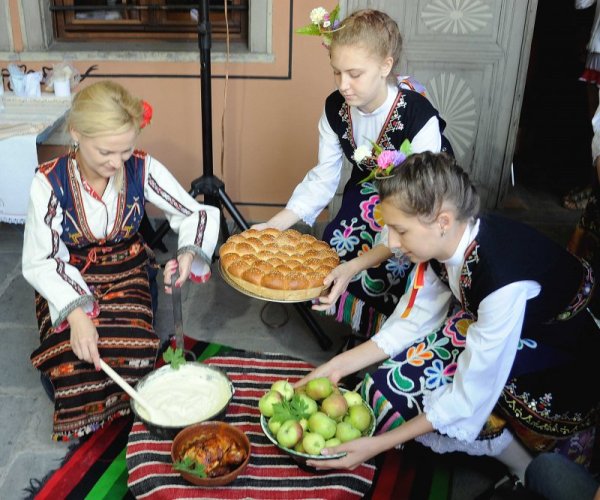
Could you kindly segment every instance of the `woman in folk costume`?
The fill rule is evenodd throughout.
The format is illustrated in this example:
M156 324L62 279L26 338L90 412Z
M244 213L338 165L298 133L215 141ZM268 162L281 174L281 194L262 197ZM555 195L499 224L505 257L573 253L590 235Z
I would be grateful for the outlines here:
M366 337L377 331L385 319L393 310L405 286L411 263L405 258L393 259L388 247L379 244L382 222L379 210L379 198L372 182L366 180L375 163L366 153L372 150L372 142L383 149L398 148L407 140L412 144L412 151L438 151L449 147L442 135L444 123L428 100L422 95L420 86L393 73L401 55L402 41L397 24L385 13L374 10L360 10L338 23L336 10L330 14L320 7L310 13L313 24L299 31L303 33L322 34L328 47L337 90L328 97L319 124L319 144L318 163L295 189L286 207L265 223L254 226L259 229L266 227L286 229L300 220L312 225L319 214L333 198L340 181L344 155L352 165L352 173L344 189L340 210L326 228L322 239L336 249L342 261L348 261L364 253L369 253L375 267L361 270L356 274L348 273L344 264L325 279L326 285L334 284L331 295L322 299L320 308L336 314L337 319L351 324L354 329ZM348 291L335 303L349 281Z
M372 405L377 415L378 435L343 444L324 453L348 452L344 458L311 464L321 467L352 467L377 454L414 439L438 452L462 451L475 455L494 455L522 479L531 457L527 449L537 451L547 449L578 431L595 425L598 407L597 362L600 333L591 311L596 311L598 300L592 266L526 225L494 215L478 216L479 198L466 173L446 153L425 153L411 155L377 183L390 248L399 249L416 264L413 282L382 329L368 341L331 359L297 383L301 385L314 377L327 376L334 382L355 371L385 361L376 371L366 376L361 388L363 397ZM444 324L452 299L458 300L464 315L462 333L438 327Z
M40 166L33 180L25 229L22 265L24 276L36 291L36 308L41 344L31 355L32 364L42 372L43 379L51 381L55 404L53 438L61 440L88 434L118 416L129 414L129 398L100 368L100 357L132 385L154 367L160 340L154 331L149 277L151 253L138 231L147 201L163 210L173 230L179 233L177 262L180 275L176 287L188 279L202 281L210 276L209 262L218 238L219 214L218 209L196 203L159 161L134 146L141 129L148 124L152 113L150 106L113 81L102 81L84 88L74 97L67 124L74 146L69 153Z

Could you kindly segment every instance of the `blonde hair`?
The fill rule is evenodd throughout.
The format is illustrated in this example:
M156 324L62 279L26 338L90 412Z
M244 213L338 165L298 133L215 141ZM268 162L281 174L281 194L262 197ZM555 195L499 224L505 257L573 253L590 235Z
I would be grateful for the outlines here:
M393 176L375 181L381 201L389 199L396 207L411 216L415 216L426 222L431 222L435 220L441 210L446 207L454 209L457 220L464 221L477 216L480 206L480 198L466 172L456 164L455 159L447 153L438 153L425 152L411 155L393 171Z
M103 80L82 89L74 96L67 120L67 127L87 137L96 137L104 135L120 134L128 130L132 127L139 131L143 116L143 100L133 96L121 85L113 81Z
M65 124L69 130L73 130L85 137L95 137L125 133L132 128L139 132L143 117L143 100L133 96L121 85L113 81L103 80L90 85L82 89L75 95ZM120 168L114 179L116 189L121 189L123 173Z
M366 9L355 12L342 21L340 27L333 32L330 48L332 52L337 46L359 45L378 57L382 60L391 56L393 60L392 70L388 78L395 81L395 73L402 53L402 37L397 24L388 14L377 10Z

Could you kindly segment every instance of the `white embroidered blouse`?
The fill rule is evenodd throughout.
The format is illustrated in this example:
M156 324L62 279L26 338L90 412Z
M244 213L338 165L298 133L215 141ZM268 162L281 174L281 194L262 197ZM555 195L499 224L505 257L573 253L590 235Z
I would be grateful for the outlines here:
M329 124L324 110L318 125L319 139L318 164L307 173L303 180L295 189L286 207L294 213L307 224L312 225L317 217L333 198L340 181L344 154L337 135ZM369 140L378 137L398 93L398 87L389 84L387 98L383 104L371 113L364 113L355 107L351 107L353 134L357 147L364 145L371 148ZM434 116L428 120L411 142L413 152L417 153L425 151L440 152L441 148L441 136L439 128L439 120Z
M53 327L59 326L71 311L80 305L90 315L97 314L94 298L78 269L69 264L69 249L59 237L58 250L53 256L53 231L62 235L63 211L59 203L56 213L48 223L45 219L50 200L53 195L52 187L43 174L38 171L32 181L28 211L25 228L22 261L22 271L25 278L48 302ZM192 266L192 279L204 281L210 276L210 259L217 243L220 219L220 214L217 208L200 204L188 194L161 162L147 154L144 184L145 199L163 211L172 229L178 233L178 247L180 252L184 249L196 254ZM117 214L118 191L114 185L114 178L110 179L101 198L84 185L79 170L75 169L87 224L93 235L99 240L105 239L113 230ZM192 212L188 217L178 211L162 196L150 186L148 181L150 174L161 189ZM57 273L56 259L64 262L66 275L87 292L84 298ZM206 211L206 225L201 247L195 244L200 211Z
M506 382L518 348L527 301L540 293L540 285L533 281L519 281L506 285L487 296L481 303L477 313L478 319L469 326L464 351L458 356L456 372L452 383L441 386L424 395L424 414L438 432L462 441L471 442L475 440L497 401ZM400 317L408 303L409 293L402 296L395 310L372 340L387 354L392 357L441 326L446 319L452 295L460 300L459 282L466 249L475 238L479 229L479 221L468 226L453 256L442 263L447 267L450 289L444 284L429 266L425 273L425 284L419 291L409 315L405 318Z

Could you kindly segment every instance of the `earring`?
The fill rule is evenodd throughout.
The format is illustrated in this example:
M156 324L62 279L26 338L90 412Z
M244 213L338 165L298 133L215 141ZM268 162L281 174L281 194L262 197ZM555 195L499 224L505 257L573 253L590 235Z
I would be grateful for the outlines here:
M442 228L441 226L441 231L440 236L443 238L445 235L445 228Z
M74 155L75 154L76 154L79 148L79 142L75 141L71 144L70 149L70 153Z

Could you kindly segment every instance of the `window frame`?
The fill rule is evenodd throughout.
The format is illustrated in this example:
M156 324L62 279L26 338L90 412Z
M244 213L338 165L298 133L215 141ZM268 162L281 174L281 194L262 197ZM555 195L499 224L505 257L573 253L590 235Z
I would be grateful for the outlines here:
M54 39L52 20L49 9L49 0L21 0L20 21L23 43L21 59L38 60L53 60L67 53L70 59L78 60L94 58L100 60L138 60L140 52L147 52L146 60L159 61L197 61L197 44L188 42L165 42L168 46L157 42L131 41L131 47L123 47L122 42L119 47L113 49L104 42L59 42ZM272 0L249 0L248 47L232 48L231 60L241 62L274 62L274 57L272 45L273 11ZM0 8L0 26L6 26L6 40L0 34L0 51L4 51L9 56L15 49L14 42L10 36L11 31L11 21L6 2L0 2L4 9ZM224 59L223 44L217 44L212 51L213 59Z
M49 10L53 23L53 40L68 42L79 41L117 41L124 40L147 41L157 40L192 41L197 39L197 23L182 11L156 9L150 8L154 5L165 5L166 0L132 0L141 9L129 11L119 10L127 15L133 15L130 19L109 20L77 18L76 11L81 13L104 10L101 4L94 9L77 8L74 0L50 0L49 5L57 10ZM248 10L242 11L232 7L228 12L230 42L246 43L249 12L248 6L249 0L230 0L234 6L242 6ZM210 10L212 41L224 41L226 34L224 13ZM190 10L195 5L189 5Z

